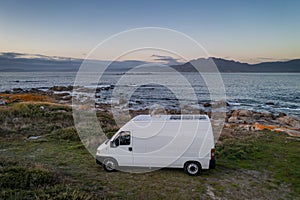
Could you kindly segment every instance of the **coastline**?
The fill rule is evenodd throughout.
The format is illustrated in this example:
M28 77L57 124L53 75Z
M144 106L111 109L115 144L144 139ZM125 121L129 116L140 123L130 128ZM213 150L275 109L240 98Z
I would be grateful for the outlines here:
M186 114L205 114L211 117L211 111L213 106L218 107L218 104L223 104L226 108L226 115L224 127L225 130L237 129L241 131L254 131L267 129L273 131L280 132L284 132L292 136L300 137L300 121L297 117L290 116L282 112L276 114L264 112L260 112L243 109L232 109L230 104L227 102L206 102L201 106L206 109L195 109L195 107L185 106L182 110L176 109L163 109L160 114L180 114L182 111ZM95 90L88 88L84 88L69 86L54 86L46 90L36 89L24 90L20 88L15 88L9 91L5 91L4 93L0 93L0 106L4 106L16 103L25 102L48 102L72 107L72 98L77 98L72 93L73 90L77 92L90 92ZM130 115L133 117L140 114L149 114L152 112L149 108L139 109L130 109L130 104L124 100L121 99L117 106L128 104ZM100 102L95 102L95 108L96 112L102 112L111 113L111 106L116 106L115 104ZM96 92L107 91L114 88L110 85L95 89Z
M267 112L276 115L281 112L300 119L299 84L299 74L292 75L288 74L251 74L247 73L229 74L221 74L226 92L226 100L229 105L228 108L232 110L243 109L260 112ZM1 75L0 84L0 93L6 92L9 93L13 89L30 91L33 88L40 90L47 91L55 85L64 87L73 86L76 73L17 73L9 73ZM166 87L158 85L146 85L136 89L136 85L132 84L124 85L124 90L136 90L130 100L131 109L139 110L147 108L154 104L159 104L168 109L178 109L178 101L175 95ZM183 91L184 97L188 97L183 100L188 102L184 105L189 105L201 109L205 111L209 111L209 107L204 107L203 103L211 103L211 98L207 86L200 76L189 73L183 75L190 81L199 101L192 101L192 95L186 90ZM117 85L117 81L122 77L127 75L122 74L108 73L99 82L96 80L85 88L100 88L96 93L96 99L97 103L110 103L112 89ZM71 93L67 90L53 91L55 93ZM140 75L134 78L143 79L146 75ZM85 94L84 87L79 93ZM168 81L172 82L172 77L168 77Z

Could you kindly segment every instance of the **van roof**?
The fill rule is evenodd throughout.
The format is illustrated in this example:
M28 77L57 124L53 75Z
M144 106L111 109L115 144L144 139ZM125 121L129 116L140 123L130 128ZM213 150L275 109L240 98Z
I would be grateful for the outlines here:
M133 121L171 121L188 120L195 120L208 121L209 119L207 115L152 115L154 116L148 115L139 115L134 118L133 117Z

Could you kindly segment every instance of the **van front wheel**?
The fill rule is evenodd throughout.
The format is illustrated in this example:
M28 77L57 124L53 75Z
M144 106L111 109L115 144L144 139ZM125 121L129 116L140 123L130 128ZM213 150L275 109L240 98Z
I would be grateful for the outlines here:
M201 166L198 162L192 161L188 162L184 165L184 170L188 175L192 176L196 176L200 174L201 170Z
M103 167L105 171L110 172L116 171L117 165L116 161L115 160L110 158L106 158L103 163Z

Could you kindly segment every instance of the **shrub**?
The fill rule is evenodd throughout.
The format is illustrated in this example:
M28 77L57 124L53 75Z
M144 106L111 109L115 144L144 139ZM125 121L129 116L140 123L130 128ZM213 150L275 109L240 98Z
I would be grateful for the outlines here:
M45 169L40 166L38 167L34 166L30 166L16 162L7 161L2 159L0 163L1 168L0 169L1 174L0 177L0 187L2 188L17 189L37 189L35 188L50 186L55 184L58 183L58 179L56 178L55 174Z
M51 138L62 140L75 141L80 141L80 138L77 132L75 127L68 127L66 128L58 129L53 131L50 135Z

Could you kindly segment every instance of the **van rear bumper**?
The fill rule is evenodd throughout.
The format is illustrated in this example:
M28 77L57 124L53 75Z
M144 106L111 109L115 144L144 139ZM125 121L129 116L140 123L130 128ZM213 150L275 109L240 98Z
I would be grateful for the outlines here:
M215 169L216 163L215 159L211 159L209 165L209 169Z

